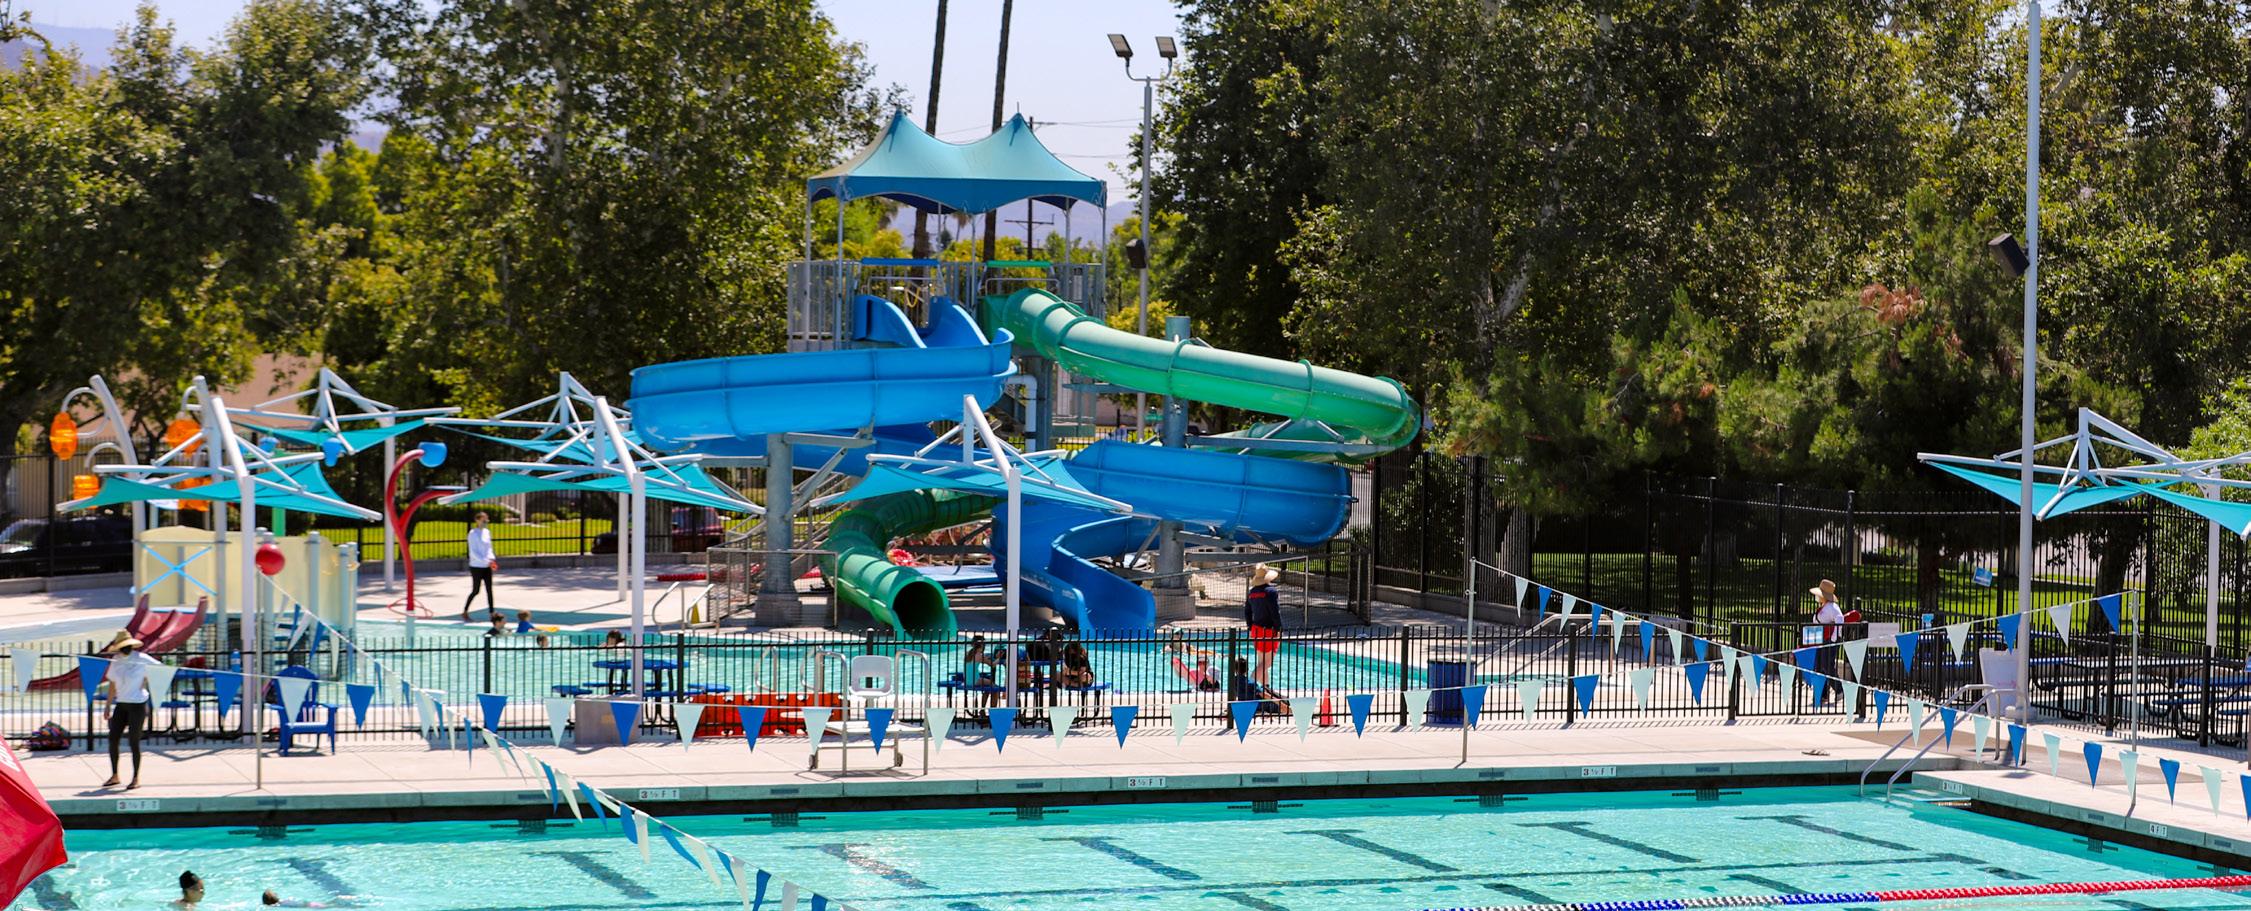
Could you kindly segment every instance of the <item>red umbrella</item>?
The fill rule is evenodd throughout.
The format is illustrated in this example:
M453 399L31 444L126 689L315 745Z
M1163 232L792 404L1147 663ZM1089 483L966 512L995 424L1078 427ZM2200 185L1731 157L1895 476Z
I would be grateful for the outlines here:
M0 907L7 907L35 878L67 861L61 823L36 788L4 739L0 739Z

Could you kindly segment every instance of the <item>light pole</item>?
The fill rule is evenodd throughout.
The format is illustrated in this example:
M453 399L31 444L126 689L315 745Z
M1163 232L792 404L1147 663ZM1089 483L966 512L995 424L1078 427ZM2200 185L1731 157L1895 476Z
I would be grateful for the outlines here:
M1150 175L1153 153L1153 107L1154 85L1170 77L1177 57L1177 48L1172 36L1155 37L1159 55L1165 62L1163 73L1155 76L1135 77L1131 71L1132 50L1125 36L1112 32L1108 37L1113 52L1122 60L1129 79L1141 83L1143 90L1143 111L1141 131L1141 181L1138 250L1129 250L1129 258L1139 275L1139 306L1136 325L1137 335L1148 336L1149 265L1151 204ZM1145 434L1146 408L1146 392L1136 392L1136 438Z
M2018 531L2018 612L2021 633L2030 630L2023 616L2033 609L2035 474L2034 449L2036 444L2035 399L2037 376L2037 279L2039 224L2039 152L2041 59L2041 8L2039 0L2027 0L2027 90L2025 241L2021 248L2012 236L2005 234L1988 243L1989 250L2002 266L2023 279L2021 398L2019 466L2020 500ZM2017 707L2021 719L2029 725L2029 656L2031 637L2020 634L2015 663L2018 684Z

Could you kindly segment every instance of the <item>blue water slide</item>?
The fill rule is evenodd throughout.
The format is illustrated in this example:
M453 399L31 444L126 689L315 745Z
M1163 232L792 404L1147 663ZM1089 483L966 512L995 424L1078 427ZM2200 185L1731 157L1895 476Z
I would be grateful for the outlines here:
M1177 521L1193 531L1234 540L1277 540L1304 547L1326 541L1343 528L1352 502L1347 473L1340 466L1210 451L1170 448L1102 441L1078 453L1069 463L1070 473L1093 492L1133 505L1136 514L1124 517L1067 505L1027 501L1024 508L1023 593L1029 601L1052 608L1086 629L1147 629L1154 625L1155 607L1151 592L1104 569L1094 561L1137 551L1148 544L1157 519ZM1004 558L1005 517L996 510L995 553Z
M963 310L943 298L932 301L931 328L921 331L892 303L868 295L855 302L853 336L896 346L702 359L642 367L633 371L630 405L640 437L659 450L739 457L763 455L765 435L789 432L855 432L857 428L906 425L961 418L963 396L972 396L980 408L989 407L1001 397L1002 380L1016 371L1010 356L1010 337L1004 332L988 339Z

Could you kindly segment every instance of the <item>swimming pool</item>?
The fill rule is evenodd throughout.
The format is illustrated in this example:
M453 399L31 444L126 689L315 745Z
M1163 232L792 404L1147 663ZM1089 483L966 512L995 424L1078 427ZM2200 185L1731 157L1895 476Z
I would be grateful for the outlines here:
M2210 866L1954 809L1861 799L1849 788L1779 788L1732 791L1626 793L1051 808L1038 815L991 809L807 815L800 818L688 817L673 821L738 856L868 911L961 911L1111 907L1169 911L1402 911L1438 907L2209 876ZM533 833L508 822L291 827L286 831L191 829L79 832L68 836L74 863L45 877L18 907L145 910L172 898L178 872L191 868L211 882L209 909L254 906L261 889L319 902L346 893L384 910L740 907L658 843L649 865L612 829L566 819ZM2212 890L1958 903L1954 907L2198 911L2251 908L2251 899Z

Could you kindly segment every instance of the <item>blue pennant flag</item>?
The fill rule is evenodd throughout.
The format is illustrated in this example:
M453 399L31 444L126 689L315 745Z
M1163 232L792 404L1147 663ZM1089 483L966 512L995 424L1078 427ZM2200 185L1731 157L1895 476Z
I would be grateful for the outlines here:
M1825 704L1828 696L1828 679L1825 675L1809 670L1803 673L1805 684L1814 691L1814 704L1816 708Z
M620 745L630 745L634 731L638 722L642 706L639 702L621 701L614 701L610 704L619 739Z
M755 872L754 881L754 897L751 908L755 911L762 905L769 887L771 874L761 868Z
M2175 759L2160 757L2159 764L2166 784L2169 802L2173 800L2175 796L2181 763Z
M631 844L639 845L639 839L637 833L637 826L634 821L635 811L628 805L621 804L618 818L619 818L624 837Z
M2025 737L2028 730L2021 724L2008 724L2007 729L2007 764L2012 765L2021 764Z
M559 811L562 800L562 794L553 767L541 762L541 766L547 780L547 786L551 801L551 812Z
M1804 647L1793 651L1793 658L1795 663L1800 670L1809 673L1815 670L1818 656L1818 649L1813 647Z
M243 683L243 679L240 674L226 671L214 671L212 675L217 701L217 711L222 715L238 700Z
M1541 585L1538 589L1537 597L1538 601L1538 615L1542 618L1544 618L1551 597L1552 591L1547 586Z
M886 707L882 708L870 707L865 712L869 727L871 744L876 752L880 753L895 713L895 709Z
M827 911L828 901L825 897L815 892L811 897L810 911Z
M1240 742L1246 738L1248 726L1258 708L1259 702L1252 700L1238 700L1229 703L1231 717Z
M355 724L363 726L375 693L375 686L366 684L347 684L345 688L348 700L354 716Z
M485 730L497 732L508 697L504 695L478 693L477 698L481 708Z
M2005 647L2012 650L2016 648L2023 614L2011 614L1999 618L1997 622Z
M1476 727L1488 690L1488 685L1482 684L1462 687L1461 695L1465 716L1465 724L1472 728Z
M2246 816L2247 820L2251 820L2251 775L2240 775L2239 780L2244 799Z
M2086 742L2083 749L2090 775L2090 784L2095 785L2099 783L2099 772L2101 764L2103 749L2100 743L2092 742Z
M1901 632L1895 637L1900 656L1903 669L1911 672L1914 667L1916 652L1919 645L1920 632Z
M702 870L702 865L693 857L679 840L674 830L670 825L659 822L654 822L654 826L673 850L692 867L698 870Z
M1691 689L1692 698L1695 703L1702 704L1704 697L1704 689L1711 667L1710 663L1702 662L1685 665L1683 669Z
M1956 708L1940 706L1938 710L1941 717L1945 744L1950 747L1952 737L1959 719L1959 712Z
M1694 658L1697 662L1705 662L1709 660L1708 655L1709 644L1707 640L1699 637L1691 637L1691 645Z
M1875 709L1875 718L1879 728L1885 719L1885 715L1891 702L1892 694L1888 691L1879 689L1873 691L1872 697Z
M608 814L592 788L583 782L576 782L577 787L596 816L599 825L606 825L608 820Z
M77 660L79 671L79 679L86 699L90 702L96 698L98 689L103 682L110 663L110 659L90 656L79 656Z
M1590 608L1590 624L1587 630L1591 636L1600 629L1605 608L1597 603L1589 602Z
M1357 736L1364 736L1365 727L1372 710L1374 694L1348 694L1346 701Z
M1580 709L1582 713L1590 710L1596 694L1596 689L1599 682L1599 675L1588 674L1572 678L1572 682Z
M1129 732L1137 718L1139 706L1135 704L1113 705L1111 712L1111 718L1115 735L1120 746L1124 746Z
M740 706L737 710L746 738L746 748L754 751L767 717L768 708L763 706Z
M2097 602L2113 632L2123 632L2121 612L2122 608L2122 596L2118 594L2112 594L2098 598Z
M1655 634L1657 627L1653 622L1644 620L1639 623L1639 634L1645 661L1653 659Z
M987 710L992 736L996 744L996 751L1004 751L1006 739L1011 732L1019 712L1016 708L997 707Z
M1755 688L1762 685L1766 675L1768 660L1764 655L1755 654L1751 656L1752 662L1751 674L1752 678L1748 683Z

